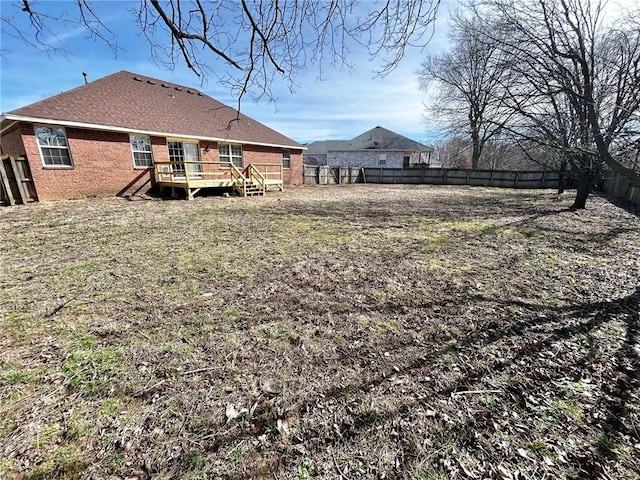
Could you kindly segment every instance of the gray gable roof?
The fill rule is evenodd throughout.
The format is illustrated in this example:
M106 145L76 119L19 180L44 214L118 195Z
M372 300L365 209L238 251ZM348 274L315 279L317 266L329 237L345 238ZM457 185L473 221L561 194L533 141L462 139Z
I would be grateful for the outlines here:
M376 150L399 150L422 151L432 151L432 148L414 141L410 139L382 127L378 126L370 130L361 134L350 141L351 147L350 149L355 150L371 149Z
M307 145L307 150L303 153L310 154L326 154L330 150L340 150L349 149L350 141L346 140L326 140L324 141L319 141L313 142Z
M307 150L304 154L325 154L329 151L370 150L384 150L417 151L426 152L435 150L433 148L414 141L401 135L379 126L376 127L357 136L351 140L330 140L313 142L307 145Z

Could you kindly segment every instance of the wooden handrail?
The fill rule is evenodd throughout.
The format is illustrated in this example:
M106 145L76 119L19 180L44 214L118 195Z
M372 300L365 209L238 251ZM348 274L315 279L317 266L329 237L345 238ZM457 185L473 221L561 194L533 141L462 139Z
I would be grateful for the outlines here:
M245 171L248 171L249 177L252 181L256 181L263 195L266 189L266 179L264 175L258 170L254 164L249 164Z
M241 191L243 196L246 196L246 187L247 179L241 170L232 163L229 163L231 179L235 182L239 182L241 186Z

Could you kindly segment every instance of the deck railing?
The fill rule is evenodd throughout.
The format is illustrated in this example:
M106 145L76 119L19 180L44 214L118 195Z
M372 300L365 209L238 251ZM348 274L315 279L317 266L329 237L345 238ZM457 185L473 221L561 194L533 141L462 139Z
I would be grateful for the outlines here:
M265 187L267 188L270 186L277 186L280 190L284 190L283 171L283 167L281 163L255 163L251 164L263 177L265 181Z
M156 177L159 182L186 183L192 183L190 181L207 179L212 180L225 180L232 181L233 177L231 165L236 171L240 172L235 165L224 162L181 161L169 161L165 162L155 162ZM217 168L209 170L205 166L210 165Z
M242 195L259 193L263 194L271 186L277 186L280 190L284 189L282 165L278 164L265 164L253 163L248 165L242 170L232 163L224 162L176 161L155 162L155 169L156 179L160 186L184 188L191 199L201 188L220 187L232 187Z

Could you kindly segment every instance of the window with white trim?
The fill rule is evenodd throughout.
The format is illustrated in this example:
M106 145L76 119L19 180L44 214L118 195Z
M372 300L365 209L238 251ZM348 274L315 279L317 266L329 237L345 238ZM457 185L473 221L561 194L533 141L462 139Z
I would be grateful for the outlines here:
M44 166L73 166L72 163L65 130L63 127L56 127L37 126L34 128Z
M219 161L226 163L233 163L236 167L241 168L243 167L242 146L233 144L219 144L218 148L219 152Z
M290 150L288 149L283 149L282 154L282 165L284 169L290 169L291 165L290 154Z
M153 167L153 162L150 136L130 135L130 140L134 163L134 167L139 168L144 168Z
M384 154L379 154L378 159L378 165L380 166L384 166L386 165L387 155L386 153L382 153Z

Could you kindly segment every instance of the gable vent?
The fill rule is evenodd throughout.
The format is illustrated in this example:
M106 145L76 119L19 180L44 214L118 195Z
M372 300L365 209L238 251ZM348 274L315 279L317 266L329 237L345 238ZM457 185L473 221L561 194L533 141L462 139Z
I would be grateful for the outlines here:
M147 83L153 85L155 85L155 82L151 81L152 80L147 80Z

